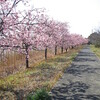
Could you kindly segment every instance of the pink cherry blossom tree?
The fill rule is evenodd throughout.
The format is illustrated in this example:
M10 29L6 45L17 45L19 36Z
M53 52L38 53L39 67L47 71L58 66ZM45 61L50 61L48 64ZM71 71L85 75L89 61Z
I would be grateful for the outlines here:
M41 49L45 50L45 59L47 59L47 50L48 48L52 48L54 44L54 41L52 36L53 36L54 29L53 24L54 24L53 20L50 20L46 17L44 17L45 22L44 20L45 23L44 24L40 24L38 28L39 30L38 34L39 33L37 36L37 42L36 40L37 45L37 48L41 48Z
M17 51L21 53L24 53L26 56L26 68L30 67L29 66L29 60L28 62L29 54L29 50L35 48L34 42L35 40L36 28L40 22L39 18L42 14L41 15L41 10L43 13L43 10L41 9L35 9L29 10L24 12L24 16L21 12L16 12L16 7L19 2L24 1L22 0L16 0L12 1L8 0L10 1L0 1L1 4L0 5L1 12L0 15L1 13L0 20L1 18L0 23L0 34L1 32L0 47L2 47L4 49L6 48L12 50ZM9 6L10 5L12 6ZM41 19L42 21L42 18Z
M64 49L67 43L68 33L69 35L68 27L69 27L67 23L60 23L60 43L61 49L61 53L63 53L63 49Z
M36 9L34 14L32 10L32 13L30 10L27 14L27 17L22 21L20 22L22 23L15 24L13 27L12 32L9 32L13 34L9 34L7 38L6 38L9 43L8 45L12 48L11 49L15 51L15 50L21 53L25 54L26 58L26 68L29 68L29 51L33 49L36 49L36 43L35 45L36 37L37 35L41 33L37 33L37 28L40 23L39 19L38 21L40 14L41 16L40 11L39 13L37 9Z

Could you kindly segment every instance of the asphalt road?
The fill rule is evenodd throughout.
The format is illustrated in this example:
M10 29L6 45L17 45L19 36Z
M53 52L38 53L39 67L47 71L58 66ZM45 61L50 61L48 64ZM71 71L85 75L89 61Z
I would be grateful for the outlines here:
M85 46L87 47L84 47L74 60L72 64L66 69L64 74L62 78L60 79L52 90L52 92L51 90L52 100L100 100L100 61L96 55L91 51L89 46Z

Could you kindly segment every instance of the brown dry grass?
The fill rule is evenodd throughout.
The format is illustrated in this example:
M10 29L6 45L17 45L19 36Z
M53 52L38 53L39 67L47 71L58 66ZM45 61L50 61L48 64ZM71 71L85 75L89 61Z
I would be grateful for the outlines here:
M5 54L1 57L0 62L0 75L1 77L11 75L9 74L14 74L19 71L24 70L25 70L25 55L24 54L20 54L16 52L12 51L5 51ZM44 56L44 51L38 51L34 50L30 52L29 55L29 66L32 67L33 67L34 64L34 67L37 63L43 61L45 59ZM48 49L48 59L52 58L53 56L54 58L54 50L52 50ZM60 47L58 50L58 54L60 54Z

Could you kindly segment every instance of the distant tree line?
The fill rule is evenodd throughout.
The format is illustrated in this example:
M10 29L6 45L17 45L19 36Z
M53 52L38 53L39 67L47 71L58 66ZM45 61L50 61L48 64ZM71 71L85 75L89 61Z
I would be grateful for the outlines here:
M98 32L94 32L88 37L89 41L89 44L93 44L97 47L100 47L100 31L96 31Z

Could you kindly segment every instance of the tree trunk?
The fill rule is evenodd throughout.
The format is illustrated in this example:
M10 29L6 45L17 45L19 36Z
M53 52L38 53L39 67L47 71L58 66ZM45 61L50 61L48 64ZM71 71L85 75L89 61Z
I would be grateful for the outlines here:
M68 48L66 48L66 52L68 52Z
M29 57L28 51L28 47L26 45L26 68L29 68L29 58L28 55Z
M29 68L29 61L27 55L26 58L26 68Z
M47 46L45 49L45 58L47 61Z
M55 55L57 55L57 46L55 46Z
M61 48L61 53L63 53L63 45Z

